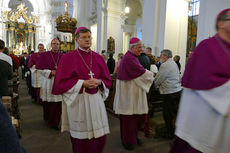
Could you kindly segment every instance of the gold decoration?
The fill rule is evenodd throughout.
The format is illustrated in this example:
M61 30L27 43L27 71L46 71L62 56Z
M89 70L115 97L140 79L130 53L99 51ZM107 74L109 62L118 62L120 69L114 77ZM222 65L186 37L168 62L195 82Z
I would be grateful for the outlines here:
M57 18L56 21L57 26L57 30L63 32L69 32L74 33L76 29L77 20L74 18L69 17L68 12L68 0L66 0L65 3L65 13L62 17L62 15Z
M61 46L61 50L64 51L68 52L69 51L73 50L75 47L75 41L74 43L75 37L75 33L74 35L76 28L77 22L78 21L74 18L69 17L68 12L68 0L66 0L65 3L65 11L64 15L59 16L56 20L57 27L56 25L57 31L64 32L72 33L72 41L70 42L60 42Z
M76 29L77 20L74 18L70 18L67 13L67 15L66 15L66 13L64 16L60 16L56 19L57 29L58 31L65 32L71 32L71 33L75 31Z
M3 11L5 12L2 12L3 19L6 20L8 19L9 13L8 11Z
M33 50L35 49L34 44L35 46L34 42L36 30L36 23L38 23L38 16L33 15L31 16L27 16L27 6L26 8L23 4L19 4L21 5L18 5L16 10L2 12L3 19L5 24L6 24L6 30L8 30L8 34L7 32L8 38L8 43L6 44L8 48L9 47L12 48L13 52L18 55L22 54L24 52L30 52L31 48ZM26 22L20 22L19 19L22 19Z
M66 0L65 3L65 13L69 14L68 13L68 0Z
M2 12L3 16L3 18L5 21L9 21L8 20L12 22L19 22L17 21L21 16L25 21L26 23L31 24L33 23L36 24L38 20L38 17L33 15L32 14L32 18L31 16L27 17L27 7L26 7L22 4L21 4L17 6L17 10L15 12L11 11L6 11Z

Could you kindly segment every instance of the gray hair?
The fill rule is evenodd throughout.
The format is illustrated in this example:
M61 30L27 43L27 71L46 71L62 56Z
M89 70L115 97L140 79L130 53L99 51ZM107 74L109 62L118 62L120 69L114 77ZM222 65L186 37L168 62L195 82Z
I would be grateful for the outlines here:
M168 57L168 58L172 58L172 51L168 49L165 49L161 51L161 55L162 54Z
M136 42L138 43L129 44L129 50L131 50L131 48L139 44L141 44L141 41Z

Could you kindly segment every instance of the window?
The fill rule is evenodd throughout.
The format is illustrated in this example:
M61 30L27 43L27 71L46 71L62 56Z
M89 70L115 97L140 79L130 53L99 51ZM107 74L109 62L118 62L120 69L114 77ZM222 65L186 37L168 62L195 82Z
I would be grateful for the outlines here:
M190 10L189 8L190 12L189 10L189 16L194 16L199 15L200 1L201 0L192 0L189 5Z

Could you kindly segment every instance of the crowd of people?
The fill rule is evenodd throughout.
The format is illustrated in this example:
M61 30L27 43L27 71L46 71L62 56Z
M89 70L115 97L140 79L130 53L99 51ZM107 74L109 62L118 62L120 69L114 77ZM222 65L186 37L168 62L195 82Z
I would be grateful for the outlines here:
M124 148L128 150L134 150L136 145L143 144L138 136L138 132L141 127L148 119L154 111L152 104L152 99L154 99L154 92L158 91L162 98L163 118L166 126L156 131L156 134L167 139L174 139L170 153L227 153L230 149L229 145L230 141L229 133L230 129L229 108L230 103L228 94L230 85L229 81L230 77L229 64L230 66L230 9L224 9L217 17L216 24L217 34L213 37L202 41L195 49L189 59L183 75L181 74L180 55L173 56L171 49L163 49L160 53L160 57L154 57L150 46L143 49L143 45L140 39L135 37L131 38L129 42L129 50L123 55L122 53L118 54L117 63L110 52L108 56L108 60L106 60L105 51L101 55L90 49L91 45L91 31L85 27L79 27L75 33L76 37L77 49L71 52L64 54L59 51L60 41L55 37L51 42L51 50L44 53L44 44L38 44L38 52L34 53L29 56L26 53L19 59L11 53L7 55L7 49L5 49L4 42L0 39L0 60L1 64L0 73L0 97L7 94L7 82L12 76L12 71L16 69L21 65L22 71L22 79L26 78L29 92L38 104L42 104L43 108L43 120L54 130L69 131L72 144L73 153L102 153L106 142L106 135L110 133L108 118L104 101L108 97L112 82L111 76L116 75L115 95L113 106L114 112L119 115L120 123L121 142ZM25 152L18 142L17 137L10 140L19 151L13 153ZM0 138L0 149L4 142ZM5 119L0 115L0 123ZM5 122L10 122L5 113L6 118ZM15 137L15 134L9 134L10 137Z

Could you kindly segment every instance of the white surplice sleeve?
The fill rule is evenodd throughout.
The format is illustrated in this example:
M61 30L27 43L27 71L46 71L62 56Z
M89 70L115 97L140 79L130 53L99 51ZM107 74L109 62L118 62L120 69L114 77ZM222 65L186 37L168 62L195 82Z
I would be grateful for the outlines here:
M74 102L78 95L80 90L81 90L82 85L84 81L85 80L78 80L78 82L70 89L66 92L67 93L62 94L63 99L67 105L68 106L69 106Z
M103 89L98 88L100 89L99 90L102 96L103 100L107 100L106 99L109 95L109 89L107 88L106 87L104 83L103 84L103 80L102 83Z
M69 131L69 120L67 111L67 107L72 105L71 104L75 101L75 100L79 94L79 92L81 89L82 85L84 81L85 80L78 80L78 82L70 89L65 93L63 94L62 95L63 100L62 105L62 109L61 122L62 120L61 125L61 132L68 131Z
M220 86L213 89L205 90L193 90L188 88L184 88L181 98L179 111L178 112L176 124L176 130L175 134L182 139L187 142L194 148L202 152L207 153L228 153L230 149L229 142L230 144L229 134L230 136L230 117L229 119L230 113L230 96L229 92L230 88L230 80L228 82Z
M151 86L154 79L153 74L151 71L146 70L146 72L139 77L135 79L134 80L136 84L146 92L149 92L149 90Z
M197 90L198 95L203 98L203 100L207 102L213 108L218 112L224 116L230 116L230 93L229 95L230 87L230 81L229 81L220 87L215 88L210 90Z
M44 77L48 79L50 75L51 71L52 70L46 69L42 70L39 70L40 74Z

